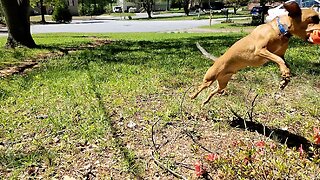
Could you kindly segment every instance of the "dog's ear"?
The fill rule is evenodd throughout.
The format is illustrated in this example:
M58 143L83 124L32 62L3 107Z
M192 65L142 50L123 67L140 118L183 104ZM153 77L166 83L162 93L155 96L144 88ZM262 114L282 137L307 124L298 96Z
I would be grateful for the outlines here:
M292 1L290 2L284 3L284 8L289 12L288 14L289 16L294 18L295 17L301 16L301 10L298 4L299 3L294 2L296 1Z

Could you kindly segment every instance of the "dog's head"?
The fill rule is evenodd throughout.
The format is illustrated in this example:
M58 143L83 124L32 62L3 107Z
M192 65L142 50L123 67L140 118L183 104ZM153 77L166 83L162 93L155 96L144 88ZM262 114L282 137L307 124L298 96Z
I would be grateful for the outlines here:
M290 33L301 38L305 40L308 40L311 33L315 30L320 30L319 17L319 13L314 10L311 8L305 9L301 9L298 4L294 1L284 3L284 7L288 12L288 19L290 24L288 28Z

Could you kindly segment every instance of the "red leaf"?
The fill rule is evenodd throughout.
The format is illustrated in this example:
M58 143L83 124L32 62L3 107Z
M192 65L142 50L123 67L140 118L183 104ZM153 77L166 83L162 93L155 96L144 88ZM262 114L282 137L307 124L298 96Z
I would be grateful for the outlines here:
M255 146L256 144L256 146L261 148L264 147L265 147L265 142L263 141L260 141L256 142Z
M313 137L314 139L314 143L318 145L320 145L320 133L318 128L313 128L314 132L314 136Z
M198 177L199 177L205 174L206 173L206 169L205 168L200 161L198 161L194 164L195 170L195 172Z
M304 152L302 144L301 144L298 150L299 150L300 156L300 158L303 158L304 154Z
M274 149L278 146L274 143L271 143L270 145L270 149Z
M206 158L208 161L214 161L218 159L219 157L219 155L214 153L211 153L207 155Z

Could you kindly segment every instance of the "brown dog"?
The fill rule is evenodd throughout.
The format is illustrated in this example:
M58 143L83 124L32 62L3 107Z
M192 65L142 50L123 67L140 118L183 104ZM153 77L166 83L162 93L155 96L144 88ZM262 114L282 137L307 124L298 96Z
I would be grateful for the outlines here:
M283 80L280 87L282 90L290 82L290 71L284 60L284 55L288 47L289 39L292 35L294 35L304 40L308 40L310 33L314 30L320 30L319 18L319 14L312 9L300 9L299 5L295 2L284 3L284 8L288 11L288 15L281 16L266 24L261 25L257 27L248 35L238 41L226 51L223 55L216 59L213 65L208 70L205 75L202 83L199 87L197 92L190 96L193 100L204 89L208 87L216 80L218 81L218 87L212 91L208 97L203 103L204 106L211 98L214 94L224 92L224 89L231 78L231 76L241 69L250 66L260 66L271 60L279 65ZM207 55L207 58L214 59L208 55Z

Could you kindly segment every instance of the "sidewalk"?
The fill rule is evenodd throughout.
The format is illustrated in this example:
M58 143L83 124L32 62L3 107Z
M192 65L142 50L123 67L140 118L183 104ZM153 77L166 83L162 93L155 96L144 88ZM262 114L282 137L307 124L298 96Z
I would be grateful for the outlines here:
M121 17L121 13L119 13L120 16L96 16L92 19L99 20L121 20L125 19L128 20L128 16L122 16ZM185 16L185 14L183 13L171 13L161 14L154 12L152 15L153 18L170 17L178 17ZM148 19L148 17L147 13L135 13L135 16L131 16L133 20L134 19L136 20L139 19Z
M0 33L7 33L8 31L7 27L1 24L0 25Z

